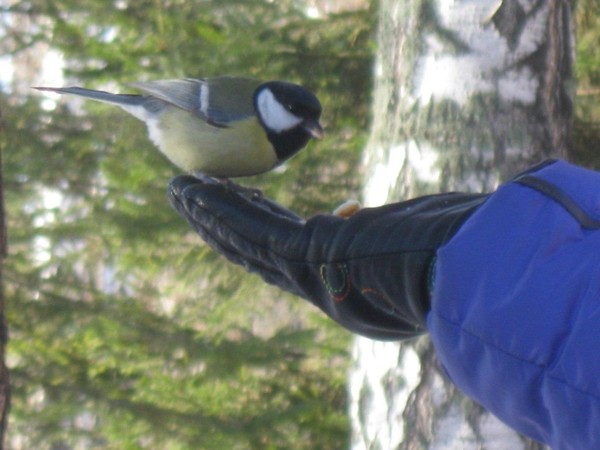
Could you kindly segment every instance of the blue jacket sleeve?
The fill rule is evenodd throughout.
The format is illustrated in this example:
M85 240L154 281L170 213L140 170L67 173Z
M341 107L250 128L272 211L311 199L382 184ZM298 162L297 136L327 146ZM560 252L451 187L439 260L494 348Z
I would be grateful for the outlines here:
M471 216L454 236L438 250L431 310L428 316L428 328L439 358L450 378L467 394L515 429L558 450L600 448L600 174L558 161L526 173L500 188Z

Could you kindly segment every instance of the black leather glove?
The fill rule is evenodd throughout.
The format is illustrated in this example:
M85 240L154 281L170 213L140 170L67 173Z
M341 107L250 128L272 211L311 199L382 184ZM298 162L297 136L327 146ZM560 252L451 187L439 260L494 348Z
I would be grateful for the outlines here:
M331 215L317 215L306 221L274 202L230 183L223 184L207 177L202 179L181 175L170 182L169 199L174 207L195 229L209 245L232 261L261 276L265 281L309 300L350 331L372 338L386 340L409 338L425 332L425 320L429 307L429 279L436 250L448 240L487 196L476 194L441 194L375 208L363 209L347 219Z

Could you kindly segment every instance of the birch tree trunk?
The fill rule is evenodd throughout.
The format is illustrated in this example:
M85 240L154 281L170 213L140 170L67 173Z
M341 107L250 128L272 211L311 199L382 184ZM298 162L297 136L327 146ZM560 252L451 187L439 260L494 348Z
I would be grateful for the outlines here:
M572 105L571 95L573 54L572 4L565 0L452 1L448 0L381 0L378 38L379 52L376 66L372 132L365 152L366 182L364 192L365 205L373 206L429 193L454 190L479 192L493 190L499 183L531 164L549 157L567 157L570 148ZM354 346L355 365L350 380L351 412L353 423L352 449L541 449L545 447L515 433L482 408L459 393L440 370L428 337L406 343L384 343L358 338Z

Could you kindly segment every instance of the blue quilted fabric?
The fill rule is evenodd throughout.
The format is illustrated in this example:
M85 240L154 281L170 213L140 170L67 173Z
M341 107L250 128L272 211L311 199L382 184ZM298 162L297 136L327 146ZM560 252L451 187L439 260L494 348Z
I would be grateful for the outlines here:
M459 388L515 429L558 450L600 449L600 230L593 225L600 220L600 174L558 160L527 175L531 183L511 182L502 186L472 215L451 240L438 250L431 310L428 316L428 327L440 361L449 376Z

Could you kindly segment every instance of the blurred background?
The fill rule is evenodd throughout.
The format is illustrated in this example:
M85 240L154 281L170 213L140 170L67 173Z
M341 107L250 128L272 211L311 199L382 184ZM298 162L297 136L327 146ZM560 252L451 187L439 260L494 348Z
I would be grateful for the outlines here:
M238 181L262 189L266 195L305 216L329 211L349 197L359 197L361 184L360 153L368 134L372 67L375 55L376 2L332 0L187 0L0 0L0 91L5 198L10 250L3 273L10 338L6 359L11 369L12 401L7 445L15 449L161 448L170 449L346 449L349 439L346 386L351 336L305 302L264 285L259 279L227 263L205 246L167 204L167 181L179 173L149 142L144 125L115 107L41 94L30 87L75 85L127 93L126 82L178 77L203 77L229 74L289 80L315 91L324 106L325 139L311 144L276 172ZM599 134L600 128L600 0L578 1L577 115L576 134L579 161L600 168Z
M10 254L5 276L11 341L8 358L11 369L12 405L8 443L12 448L204 448L208 449L285 448L343 448L349 437L345 382L350 334L332 324L305 302L268 287L210 251L170 207L166 199L167 181L178 173L147 139L145 126L119 109L41 94L30 87L76 85L125 93L128 81L231 74L294 81L316 92L324 106L325 140L311 143L307 149L273 174L242 180L304 215L329 211L358 190L357 162L366 133L373 49L374 5L326 2L322 4L302 1L62 0L3 2L0 27L4 168Z

